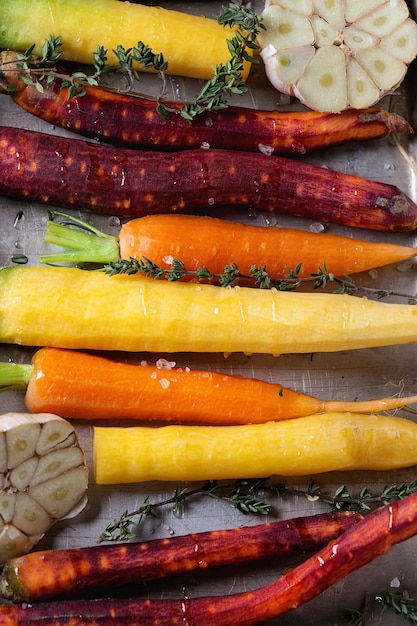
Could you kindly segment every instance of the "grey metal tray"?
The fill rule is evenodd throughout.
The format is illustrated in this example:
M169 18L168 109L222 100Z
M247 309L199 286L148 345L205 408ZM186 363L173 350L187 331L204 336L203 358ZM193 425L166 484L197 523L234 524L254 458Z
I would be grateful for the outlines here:
M227 358L222 355L170 355L178 364L211 369L279 382L296 390L323 398L358 400L391 395L409 395L417 393L417 350L413 345L332 354L271 356L233 354ZM372 597L398 583L417 599L417 579L415 575L417 541L415 537L346 578L305 606L270 623L279 625L332 626L346 624L342 616L345 608L360 608L367 592ZM327 510L327 506L300 496L275 500L267 518L241 514L224 502L201 497L188 501L182 516L176 516L170 507L164 507L154 519L146 520L137 530L138 540L259 523L266 520L281 519ZM75 519L55 525L38 546L44 548L94 545L107 524L127 510L134 511L148 496L153 503L171 496L176 485L152 483L110 487L96 486L91 475L88 508ZM389 138L362 144L355 143L310 154L303 158L313 163L395 184L417 201L417 174ZM140 586L140 595L152 597L192 597L211 594L230 594L257 587L272 581L296 561L265 563L183 576L153 585ZM30 264L37 264L40 252L44 250L42 239L47 218L47 207L0 196L0 266L9 265L12 254L26 254ZM288 482L305 489L310 478L314 478L321 487L331 493L341 484L346 484L354 495L366 485L377 492L386 484L410 481L417 476L416 468L393 472L359 472L324 475ZM260 67L251 73L248 94L236 102L244 106L263 108L296 108L297 103L277 93L268 83ZM364 274L358 278L366 285L397 289L409 293L417 293L416 265L404 264ZM66 135L65 131L56 129L22 111L6 96L0 96L0 124ZM413 126L417 128L417 113L414 69L412 66L404 86L383 104L406 116ZM310 220L243 212L224 216L266 226L272 224L310 229ZM416 246L416 234L387 234L328 225L328 231L378 241L389 241ZM220 12L221 2L187 3L171 2L168 6L215 17ZM27 363L35 349L0 344L0 359ZM0 412L25 410L22 392L0 394ZM74 215L91 220L94 225L116 235L119 227L112 218L74 211ZM191 81L171 77L169 84L173 98L180 97L189 89L193 93L198 90ZM91 423L76 426L91 468ZM410 135L399 138L403 147L413 161L417 163L417 139ZM404 624L403 618L377 611L372 624ZM143 85L152 89L152 78L146 77ZM416 15L417 3L413 0L409 6ZM146 358L150 355L131 355L132 359ZM261 11L262 5L258 0L252 6ZM16 215L23 210L23 219L16 221Z

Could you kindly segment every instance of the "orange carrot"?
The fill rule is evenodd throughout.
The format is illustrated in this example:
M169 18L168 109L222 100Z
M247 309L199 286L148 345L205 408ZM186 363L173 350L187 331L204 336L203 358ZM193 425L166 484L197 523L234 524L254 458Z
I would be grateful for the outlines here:
M249 275L252 264L265 265L271 277L282 278L301 263L300 276L308 276L324 266L335 275L355 273L411 258L417 254L415 249L388 243L374 243L327 233L315 233L294 229L255 226L230 222L212 217L179 215L159 215L129 221L122 227L119 238L121 259L146 257L166 268L170 267L172 258L180 259L189 270L195 270L200 266L206 266L213 273L222 273L225 266L232 262L236 264L242 274Z
M75 351L51 348L42 348L36 352L31 365L5 363L0 366L0 387L8 385L12 388L26 388L25 402L28 409L33 413L54 412L66 418L87 419L115 419L156 420L220 425L258 423L286 419L330 411L373 412L387 410L417 402L417 396L405 398L389 398L361 402L325 401L265 381L208 371L177 367L163 359L159 360L156 365L123 363L114 361L102 356Z
M151 215L131 220L122 225L117 239L98 230L86 223L61 214L73 220L72 226L49 219L45 242L61 246L71 251L46 254L41 257L41 262L84 261L109 263L120 259L149 259L165 270L170 270L174 259L180 260L188 271L193 272L205 266L212 274L222 274L227 265L235 263L242 275L250 276L252 266L265 266L271 279L283 279L301 263L298 277L309 276L324 267L337 276L359 272L412 258L417 254L414 248L382 242L372 242L326 233L314 233L298 229L266 227L238 223L214 217L186 215ZM78 224L83 227L81 231L72 228Z

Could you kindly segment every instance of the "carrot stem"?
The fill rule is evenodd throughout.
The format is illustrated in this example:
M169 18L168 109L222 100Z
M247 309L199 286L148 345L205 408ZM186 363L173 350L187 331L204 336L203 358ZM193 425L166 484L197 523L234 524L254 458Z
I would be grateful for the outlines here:
M44 239L45 243L57 245L67 250L64 252L44 255L40 258L40 262L44 263L65 262L72 262L77 263L81 262L108 263L119 260L119 246L117 238L108 235L103 232L96 229L89 231L76 230L52 220L48 220L46 232ZM77 222L82 222L82 220L77 220Z
M33 365L29 364L19 364L11 362L6 362L4 363L0 363L0 391L19 390L26 390L29 384L34 371Z
M0 365L0 388L26 389L25 404L32 413L53 412L69 419L129 419L141 421L153 420L200 424L234 424L261 423L288 419L326 411L376 412L389 410L417 402L417 396L385 398L359 402L325 401L285 388L278 383L202 370L196 370L177 366L163 359L159 360L156 365L123 363L101 356L75 351L50 348L42 348L35 353L30 365L4 363Z

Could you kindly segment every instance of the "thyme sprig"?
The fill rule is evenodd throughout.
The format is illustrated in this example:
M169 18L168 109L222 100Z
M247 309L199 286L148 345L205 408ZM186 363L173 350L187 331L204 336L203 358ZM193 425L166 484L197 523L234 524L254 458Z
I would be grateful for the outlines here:
M392 609L397 615L401 615L412 624L417 624L417 602L405 591L396 589L392 589L372 597L368 593L360 610L352 609L348 609L344 612L343 616L346 622L352 626L365 626L372 616L372 610L376 604L384 604L388 609Z
M256 40L260 30L265 28L262 22L262 18L250 8L231 3L228 7L222 7L222 12L218 18L219 24L233 28L238 27L233 38L227 41L228 49L232 58L225 64L221 64L216 67L213 77L209 79L192 101L183 105L180 111L181 116L186 120L191 121L206 110L219 110L227 107L227 97L234 95L242 95L247 92L247 87L242 77L244 69L244 62L257 63L258 59L256 53L259 49Z
M270 483L268 478L238 480L230 484L220 484L216 481L208 481L200 486L192 489L184 488L177 488L171 497L152 504L147 497L141 506L132 512L124 511L118 519L107 525L98 541L117 541L133 539L136 535L132 528L139 526L146 518L157 517L157 510L163 507L172 505L174 514L184 511L185 501L197 496L206 496L227 502L231 506L243 514L268 515L271 511L272 505L270 500L281 499L288 497L304 497L312 502L319 501L329 505L332 511L355 511L363 513L376 506L385 505L417 492L417 478L408 483L391 484L384 487L378 494L374 494L369 487L364 487L356 497L352 495L346 485L338 486L333 494L326 493L314 480L310 480L307 486L303 488L294 487L290 485Z
M188 270L183 262L178 259L173 259L169 269L163 268L148 258L144 257L138 259L134 258L118 260L104 265L104 272L111 276L118 274L139 274L157 279L165 278L169 281L177 281L187 277L195 279L201 282L216 282L225 287L235 286L242 282L246 284L251 282L256 286L262 289L274 288L280 291L292 291L306 284L312 284L314 290L328 287L332 283L336 286L335 293L352 295L357 292L372 294L379 300L388 297L397 297L406 298L409 304L417 305L417 296L392 290L385 290L363 286L347 275L339 277L328 271L325 265L318 268L317 272L305 277L299 277L302 265L300 262L294 269L287 269L284 279L272 279L268 273L266 265L251 265L249 275L242 274L236 264L232 263L225 266L223 273L213 273L206 267L199 267L195 270Z
M44 85L52 82L57 79L61 80L61 88L68 88L68 98L84 95L86 85L93 86L97 86L102 75L107 71L106 62L107 58L105 49L99 46L97 50L93 55L93 61L94 73L88 75L82 71L77 71L70 74L64 73L56 68L56 64L63 53L61 36L55 36L53 33L48 40L46 38L41 50L40 56L36 57L32 55L36 44L29 46L23 54L17 53L17 66L21 71L20 77L23 82L28 85L33 85L40 93L44 93ZM8 89L13 89L13 87L8 87Z
M319 500L329 505L333 511L356 511L362 513L371 510L374 506L385 505L389 504L395 501L401 500L413 493L417 492L417 478L407 483L401 483L388 485L384 486L378 494L373 493L369 487L364 486L356 497L352 495L349 489L346 485L339 485L332 496L322 491L321 487L313 480L310 481L306 489L301 489L278 485L277 490L277 494L282 495L287 495L305 496L308 500L313 501Z
M136 46L128 48L118 45L113 52L117 59L115 63L108 63L107 50L102 45L98 47L92 58L93 72L89 74L79 70L72 73L65 73L55 66L63 54L62 38L53 34L44 42L38 59L33 56L35 43L28 47L25 52L17 56L17 65L21 72L21 78L27 84L34 85L39 92L43 93L45 85L56 79L61 80L61 88L68 88L68 98L85 95L86 86L101 86L112 91L129 91L132 95L145 96L134 89L135 82L140 82L140 74L135 68L137 63L144 70L154 70L162 81L160 93L156 98L157 111L164 117L168 118L172 114L178 114L190 122L205 111L214 111L228 107L228 97L235 95L242 95L248 91L243 76L245 62L258 63L257 54L259 47L256 42L259 31L264 28L261 16L248 7L232 4L227 7L223 7L218 19L219 24L236 29L232 38L226 41L231 58L225 63L217 65L212 76L203 86L193 99L183 102L181 107L171 107L166 99L166 72L169 67L162 53L156 53L147 45L139 40ZM125 89L116 89L108 84L103 79L110 71L122 76L125 82Z
M177 488L171 497L152 504L147 497L141 506L132 512L124 511L118 520L108 524L99 538L99 542L127 540L134 538L136 534L132 531L132 527L138 527L146 518L155 517L159 508L172 504L174 516L183 511L185 501L195 496L203 495L226 501L234 508L244 514L267 515L270 511L270 504L255 497L258 493L260 486L263 482L242 480L230 485L221 486L215 481L208 481L199 487L193 489L183 488Z

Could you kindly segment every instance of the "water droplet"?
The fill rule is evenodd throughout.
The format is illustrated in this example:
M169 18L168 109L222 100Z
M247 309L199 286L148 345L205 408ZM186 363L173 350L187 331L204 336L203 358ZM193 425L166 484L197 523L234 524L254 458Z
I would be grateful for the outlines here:
M269 216L265 216L264 221L265 221L265 225L269 227L276 226L277 226L278 222L278 220L277 216L273 215L271 216L267 215Z
M164 530L166 530L170 535L174 535L175 533L174 529L171 527L167 525L164 525Z
M396 269L400 272L404 272L410 269L414 266L415 260L416 259L409 259L399 264Z
M121 221L119 217L117 216L110 216L108 219L108 224L110 227L114 227L119 228L121 224Z
M324 231L325 229L325 225L319 222L315 222L310 225L310 231L314 233L320 233Z
M25 255L12 255L11 257L11 261L12 263L24 265L24 264L28 263L28 257Z
M15 219L13 224L14 228L22 229L24 225L25 221L25 215L23 211L24 210L21 210L16 214Z

